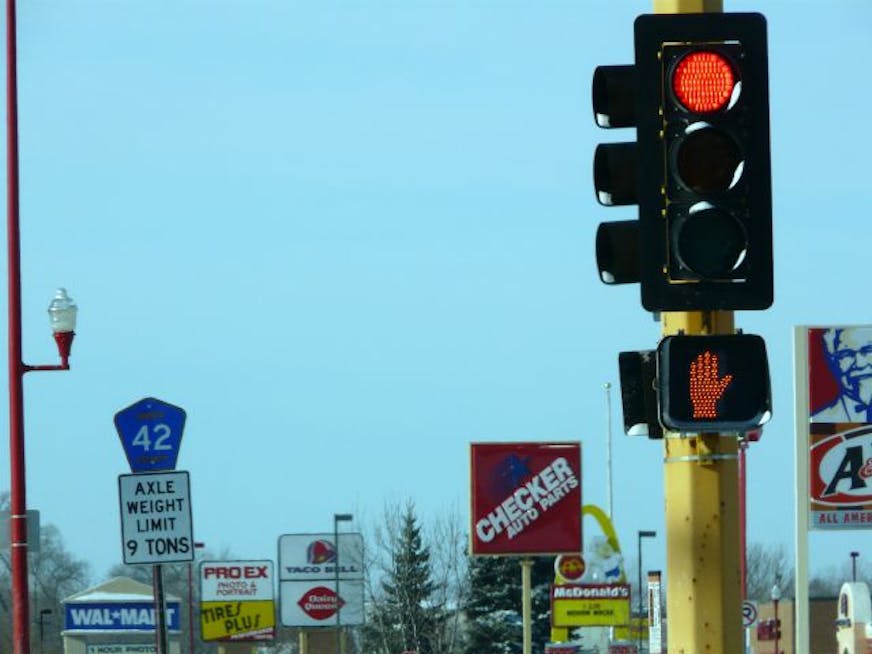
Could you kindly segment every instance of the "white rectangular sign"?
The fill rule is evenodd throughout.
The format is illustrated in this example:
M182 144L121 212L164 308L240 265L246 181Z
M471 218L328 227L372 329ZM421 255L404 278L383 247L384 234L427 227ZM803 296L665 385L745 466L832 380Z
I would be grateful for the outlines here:
M661 597L662 593L661 576L660 571L649 571L647 576L648 592L648 613L649 635L649 654L662 654L663 650L662 635L661 608Z
M156 564L193 561L194 555L190 498L189 475L186 470L172 472L144 473L118 476L122 535L123 560L125 564Z
M360 625L364 623L363 603L364 591L362 580L352 581L340 581L338 595L335 590L336 584L335 580L323 581L280 581L280 602L281 624L288 627L324 627L342 625Z
M87 654L156 654L156 644L140 643L142 644L100 644L87 646Z
M256 560L252 561L205 561L200 564L201 586L201 602L221 601L272 601L274 597L273 588L273 562L268 560Z
M335 534L288 534L280 536L278 547L279 581L328 580L335 580L338 564L338 576L341 581L363 579L363 539L360 533L338 533L338 549L335 545Z

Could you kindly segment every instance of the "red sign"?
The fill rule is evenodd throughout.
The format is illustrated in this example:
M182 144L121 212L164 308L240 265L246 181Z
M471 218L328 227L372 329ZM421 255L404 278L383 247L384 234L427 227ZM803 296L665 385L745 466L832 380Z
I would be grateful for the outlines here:
M841 529L872 528L872 325L856 325L808 328L809 472L810 527L814 529Z
M582 542L581 525L581 443L472 443L471 448L471 520L471 550L473 555L520 554L569 554L581 551Z
M345 603L332 589L324 586L318 586L309 590L299 599L297 603L307 615L316 620L324 620L334 615Z
M545 654L578 654L580 650L578 645L554 644L550 643L545 645Z
M555 572L568 582L577 582L583 577L586 569L586 565L582 556L578 554L571 554L569 555L562 555L555 558Z
M872 425L812 423L810 429L809 483L811 516L810 526L817 529L862 528L872 528Z

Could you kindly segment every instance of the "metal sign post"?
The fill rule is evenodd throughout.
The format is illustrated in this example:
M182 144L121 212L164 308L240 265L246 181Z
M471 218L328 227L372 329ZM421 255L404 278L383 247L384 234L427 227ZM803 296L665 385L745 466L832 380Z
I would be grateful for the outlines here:
M159 473L175 470L186 414L183 409L149 396L115 413L114 422L133 475L119 475L119 490L124 564L152 564L153 590L155 605L155 639L157 654L168 654L165 599L161 564L165 562L192 562L194 558L194 543L191 524L189 480L187 472Z

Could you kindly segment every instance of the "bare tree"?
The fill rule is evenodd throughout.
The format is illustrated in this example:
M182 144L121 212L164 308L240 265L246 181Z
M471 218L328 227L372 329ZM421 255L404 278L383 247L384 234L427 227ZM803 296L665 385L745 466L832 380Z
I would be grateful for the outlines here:
M41 525L39 547L31 549L28 560L31 631L30 639L34 649L46 654L60 654L63 648L60 633L63 628L63 612L61 602L64 598L87 587L90 582L89 565L66 550L60 532L54 525ZM11 567L7 552L1 552L0 557L0 651L11 651ZM9 492L1 492L0 497L0 509L8 510Z
M809 596L817 598L833 598L838 597L843 583L852 581L854 576L854 563L846 559L842 564L830 566L822 570L817 571L811 578L809 584ZM856 562L856 580L872 585L872 562L859 558Z
M454 507L444 515L436 517L427 532L430 549L434 590L430 600L443 616L440 627L433 635L432 640L434 654L446 654L459 650L462 633L462 609L469 594L468 574L467 537L459 511Z
M746 562L747 597L752 600L765 601L770 600L772 587L777 584L781 591L783 597L793 597L794 577L793 563L788 557L783 545L765 545L758 543L753 543L747 547Z

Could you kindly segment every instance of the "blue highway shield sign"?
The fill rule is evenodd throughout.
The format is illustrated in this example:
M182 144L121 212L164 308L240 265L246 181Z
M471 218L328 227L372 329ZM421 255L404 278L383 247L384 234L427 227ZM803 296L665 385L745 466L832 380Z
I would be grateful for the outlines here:
M164 471L175 470L180 444L187 414L183 409L149 396L114 414L114 423L130 466L132 473Z

